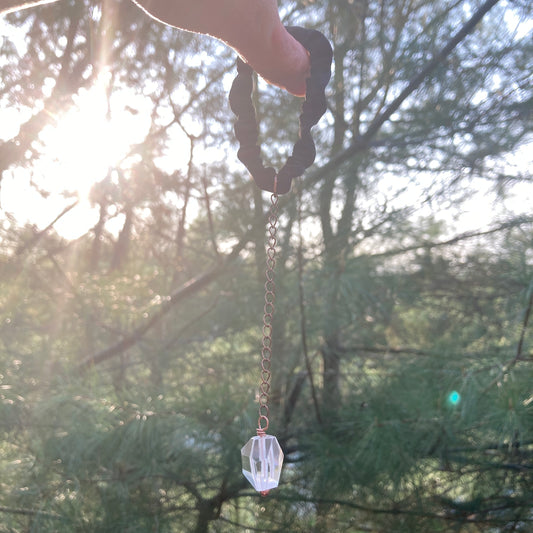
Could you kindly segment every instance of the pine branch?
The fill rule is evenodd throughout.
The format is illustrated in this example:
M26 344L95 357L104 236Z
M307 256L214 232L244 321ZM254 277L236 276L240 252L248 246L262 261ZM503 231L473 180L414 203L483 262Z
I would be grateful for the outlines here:
M0 181L2 176L2 172L23 159L27 150L34 151L32 145L42 130L49 124L55 122L60 111L73 103L73 97L79 90L90 86L94 78L94 74L91 74L85 79L68 67L73 57L73 48L79 26L81 14L77 8L73 8L67 38L67 43L60 59L60 68L52 94L44 102L42 109L34 114L24 123L20 125L17 136L0 144ZM0 7L0 15L6 9L17 10L13 6L21 2L1 2ZM57 0L44 1L38 2L25 2L21 7L29 7L43 3L49 3ZM69 95L65 94L65 88L68 84L70 88ZM76 85L72 86L74 80L76 80Z
M516 503L521 505L526 503L521 501L516 502L511 500L508 505L490 509L479 509L479 515L475 515L475 510L471 512L468 516L459 512L456 512L458 503L454 500L448 500L442 499L441 505L449 505L454 508L448 509L444 509L440 512L431 512L409 508L403 508L396 504L389 508L366 506L350 501L332 498L321 498L305 497L300 495L292 496L288 496L280 492L271 495L270 498L277 499L281 501L285 501L296 502L301 505L303 503L333 505L366 512L378 515L402 515L455 522L478 524L508 524L510 521L508 517L495 518L487 517L487 513L497 511L510 510L516 507ZM533 523L533 518L520 517L520 521L529 523ZM465 502L464 506L479 504L484 500L479 501L475 500L470 502Z
M420 71L416 76L412 78L398 96L386 107L384 111L373 120L364 134L355 138L351 145L331 158L324 165L308 175L304 182L304 188L309 188L318 182L323 180L343 163L369 147L371 142L385 122L397 111L407 98L428 80L433 72L453 51L475 28L485 15L497 4L499 0L487 0L446 44Z
M438 351L424 350L416 348L406 347L378 346L362 345L351 345L347 346L338 346L339 353L348 354L353 354L362 353L384 355L411 355L423 357L433 357L440 354ZM501 352L493 353L486 350L478 352L465 352L461 350L461 357L479 360L480 357L489 356L499 357ZM521 354L519 361L533 361L533 353ZM490 368L495 368L491 364Z
M75 200L73 203L65 207L45 228L40 231L36 232L32 238L27 242L23 243L16 251L16 255L19 256L23 254L27 251L33 248L41 239L44 236L49 232L58 221L75 207L79 204L79 200Z
M49 518L59 520L63 520L63 517L57 514L38 510L19 508L15 508L0 506L0 513L20 515L27 516L38 516L44 518Z
M399 108L405 100L429 78L431 74L469 34L473 31L475 27L488 12L497 4L499 0L487 0L479 9L448 42L408 84L397 97L385 110L385 111L372 122L363 136L363 138L369 139L375 136L381 127Z
M515 356L505 364L501 371L487 386L482 392L485 393L504 378L519 361L531 361L529 354L525 356L523 354L523 347L526 331L528 326L532 308L533 308L533 281L531 281L529 289L529 297L527 306L525 310L519 339Z
M188 281L172 294L169 298L153 316L134 330L134 331L115 344L99 352L84 359L78 366L78 371L83 372L97 364L107 360L124 352L139 342L145 335L150 330L173 308L179 303L201 290L223 274L228 266L235 258L230 258L226 257L224 261L201 275Z
M149 331L167 314L178 304L188 299L217 279L235 262L246 245L251 242L255 234L260 228L264 228L268 220L268 212L262 218L256 219L255 224L250 227L230 252L220 257L214 267L209 270L185 283L168 297L161 305L159 311L155 312L152 317L138 327L120 341L97 353L89 356L76 366L78 372L83 373L93 366L99 363L121 354L138 343L145 335Z
M493 442L482 446L478 446L474 447L472 446L454 447L447 450L451 453L471 453L490 451L499 451L507 449L508 445L497 442ZM512 445L515 448L528 448L533 447L533 439L513 442Z
M399 255L418 250L423 249L427 250L435 248L453 245L465 240L489 235L526 224L533 224L533 217L521 216L510 220L503 222L486 230L478 231L465 232L447 240L438 242L427 242L401 248L397 248L374 254L361 254L359 258L369 257L373 258L388 257Z
M178 343L185 332L189 331L192 326L200 320L206 316L217 306L219 301L219 297L217 296L210 305L205 308L202 312L192 318L181 327L174 334L170 340L163 345L163 351L166 351L172 348L172 346Z
M82 373L97 364L121 354L138 343L154 326L178 304L183 302L220 277L238 257L240 253L252 238L254 233L257 229L258 223L246 232L230 253L226 254L213 268L185 283L170 295L161 305L160 309L153 314L151 318L139 326L132 332L116 343L95 354L89 356L77 365L77 370ZM258 221L262 224L266 223L266 219Z
M405 347L406 348L396 347L398 348L387 346L376 346L356 345L354 346L339 346L337 350L341 353L353 353L362 352L387 355L388 354L401 354L423 356L427 357L436 355L434 352Z
M255 527L248 525L242 524L223 516L219 516L218 520L228 524L233 528L238 528L238 530L254 532L269 533L275 533L279 532L279 528L274 529L262 527ZM236 531L236 529L233 530Z

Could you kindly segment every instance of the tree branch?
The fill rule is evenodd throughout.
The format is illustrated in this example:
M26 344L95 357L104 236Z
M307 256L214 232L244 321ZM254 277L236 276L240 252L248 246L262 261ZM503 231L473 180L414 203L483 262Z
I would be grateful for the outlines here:
M529 298L527 307L525 311L519 340L515 357L512 363L515 364L520 360L522 360L523 346L525 337L525 333L527 329L531 313L533 306L533 281L532 281L529 288Z
M226 254L214 267L202 274L190 280L174 291L155 313L148 320L118 342L107 348L95 354L89 356L77 365L77 370L82 373L91 367L122 353L139 342L150 329L156 324L178 304L195 294L202 289L221 276L226 270L238 257L240 253L252 238L254 232L258 229L254 226L246 232L235 246L230 253ZM267 219L259 221L263 224Z
M452 245L464 240L489 235L525 224L529 224L533 223L533 217L528 217L523 216L498 224L498 225L483 231L478 231L466 232L444 241L436 242L424 242L414 245L401 248L397 248L374 254L361 254L358 258L369 257L373 258L388 257L398 255L421 249L429 249Z
M347 148L330 158L328 162L314 172L309 174L304 183L304 188L307 188L322 180L343 163L369 147L371 139L378 133L381 127L391 116L394 112L398 110L405 100L426 81L427 81L432 73L471 32L487 13L497 4L499 0L487 0L448 42L405 87L398 96L388 105L384 111L373 120L364 134L356 138Z
M54 513L46 512L39 510L28 509L20 508L15 508L0 506L0 513L12 514L28 516L38 516L42 517L62 520L64 518Z
M75 200L73 203L65 207L45 228L40 231L36 232L32 238L27 242L23 243L16 251L16 255L19 256L28 250L34 247L45 234L65 215L78 205L79 200Z
M301 495L293 496L278 492L270 497L276 500L303 503L334 505L375 514L407 515L410 516L455 522L479 524L506 524L510 522L509 518L504 516L500 518L493 518L472 514L470 517L460 513L453 513L456 509L452 508L450 512L446 513L445 510L438 512L431 512L423 510L404 508L394 505L388 508L367 506L359 504L353 501L342 500L333 498L315 498L311 497L307 498ZM498 510L500 509L486 509L481 512L485 515L489 512ZM528 522L533 522L533 518L520 518L521 521ZM443 505L455 503L450 500L450 502L442 501ZM244 494L241 496L248 496L248 494ZM520 500L518 503L523 504Z
M60 70L56 80L56 84L51 94L44 102L43 108L31 116L27 121L20 125L18 134L13 138L0 144L0 181L3 171L22 160L27 150L34 150L31 145L37 138L39 133L50 123L55 123L61 111L73 102L73 96L83 87L89 87L95 74L88 75L86 79L76 75L68 66L72 58L74 44L82 14L74 7L70 10L71 16L67 38L67 43L60 59ZM22 6L14 2L4 2L0 1L0 14L3 13L4 5L9 6L18 5L12 9L31 7L39 4L52 2L26 2ZM69 83L69 93L65 94L65 85Z

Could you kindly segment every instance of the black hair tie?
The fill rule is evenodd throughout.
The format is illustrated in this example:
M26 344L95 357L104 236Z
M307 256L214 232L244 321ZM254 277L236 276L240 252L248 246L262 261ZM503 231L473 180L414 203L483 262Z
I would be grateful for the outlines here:
M237 75L232 85L229 96L230 107L236 116L235 133L240 146L237 156L248 169L256 183L263 190L279 194L287 193L290 189L292 179L301 176L314 161L317 152L310 131L327 109L325 90L331 75L332 49L326 37L318 31L297 27L286 27L287 31L307 49L310 55L310 76L306 81L306 93L299 120L299 138L285 164L278 173L274 168L264 166L261 157L260 145L258 145L258 129L255 112L251 97L253 86L253 69L239 58L237 62Z

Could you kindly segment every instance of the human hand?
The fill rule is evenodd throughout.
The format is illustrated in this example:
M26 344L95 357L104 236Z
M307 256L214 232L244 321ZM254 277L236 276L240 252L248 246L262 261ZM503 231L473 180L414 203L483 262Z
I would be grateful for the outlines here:
M270 83L280 87L295 95L305 96L306 80L309 74L309 57L305 48L287 32L280 20L276 0L133 0L154 17L165 23L188 31L210 35L222 41L232 48L262 77Z
M308 51L293 36L288 33L280 20L276 0L248 0L248 12L244 13L245 18L249 18L250 25L247 32L242 34L236 33L233 42L228 42L255 71L268 82L280 87L297 96L304 96L306 91L306 80L309 76L310 64Z

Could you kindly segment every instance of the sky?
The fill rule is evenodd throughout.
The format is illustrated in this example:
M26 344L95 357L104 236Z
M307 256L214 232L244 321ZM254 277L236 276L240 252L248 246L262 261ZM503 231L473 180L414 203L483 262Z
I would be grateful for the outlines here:
M46 148L45 154L36 161L32 170L16 168L4 172L0 193L0 209L11 215L20 223L30 222L40 229L48 226L67 205L77 202L76 206L54 225L57 232L67 239L74 239L86 233L98 220L98 211L89 203L89 192L92 185L106 176L109 168L119 162L125 172L128 168L128 150L132 144L142 141L150 127L150 115L142 109L150 109L150 102L143 103L142 98L126 88L114 93L110 102L112 121L106 119L107 105L104 76L95 86L76 95L74 108L59 117L57 127L47 127L39 139ZM533 185L524 183L514 186L511 194L504 198L497 196L492 185L483 180L474 180L470 185L470 199L463 207L460 214L451 206L428 206L420 210L420 214L430 214L445 218L452 231L458 232L479 229L488 226L494 218L510 216L521 212L530 213L533 202ZM6 140L17 134L19 124L28 118L28 114L5 106L0 108L0 140ZM525 171L533 167L533 138L519 150L508 156L505 165ZM27 28L13 28L0 18L0 35L8 35L22 56L26 49L25 36ZM171 162L161 158L161 166L185 167L189 157L187 139L176 130L177 141L174 145L184 147L181 153L173 152ZM505 22L516 29L519 38L533 31L533 20L521 22L509 12ZM422 183L419 188L411 186L409 193L402 196L400 202L417 203L424 190ZM117 232L123 221L118 217L110 220L108 230ZM39 193L32 183L51 193L45 198ZM385 180L383 194L389 186Z

